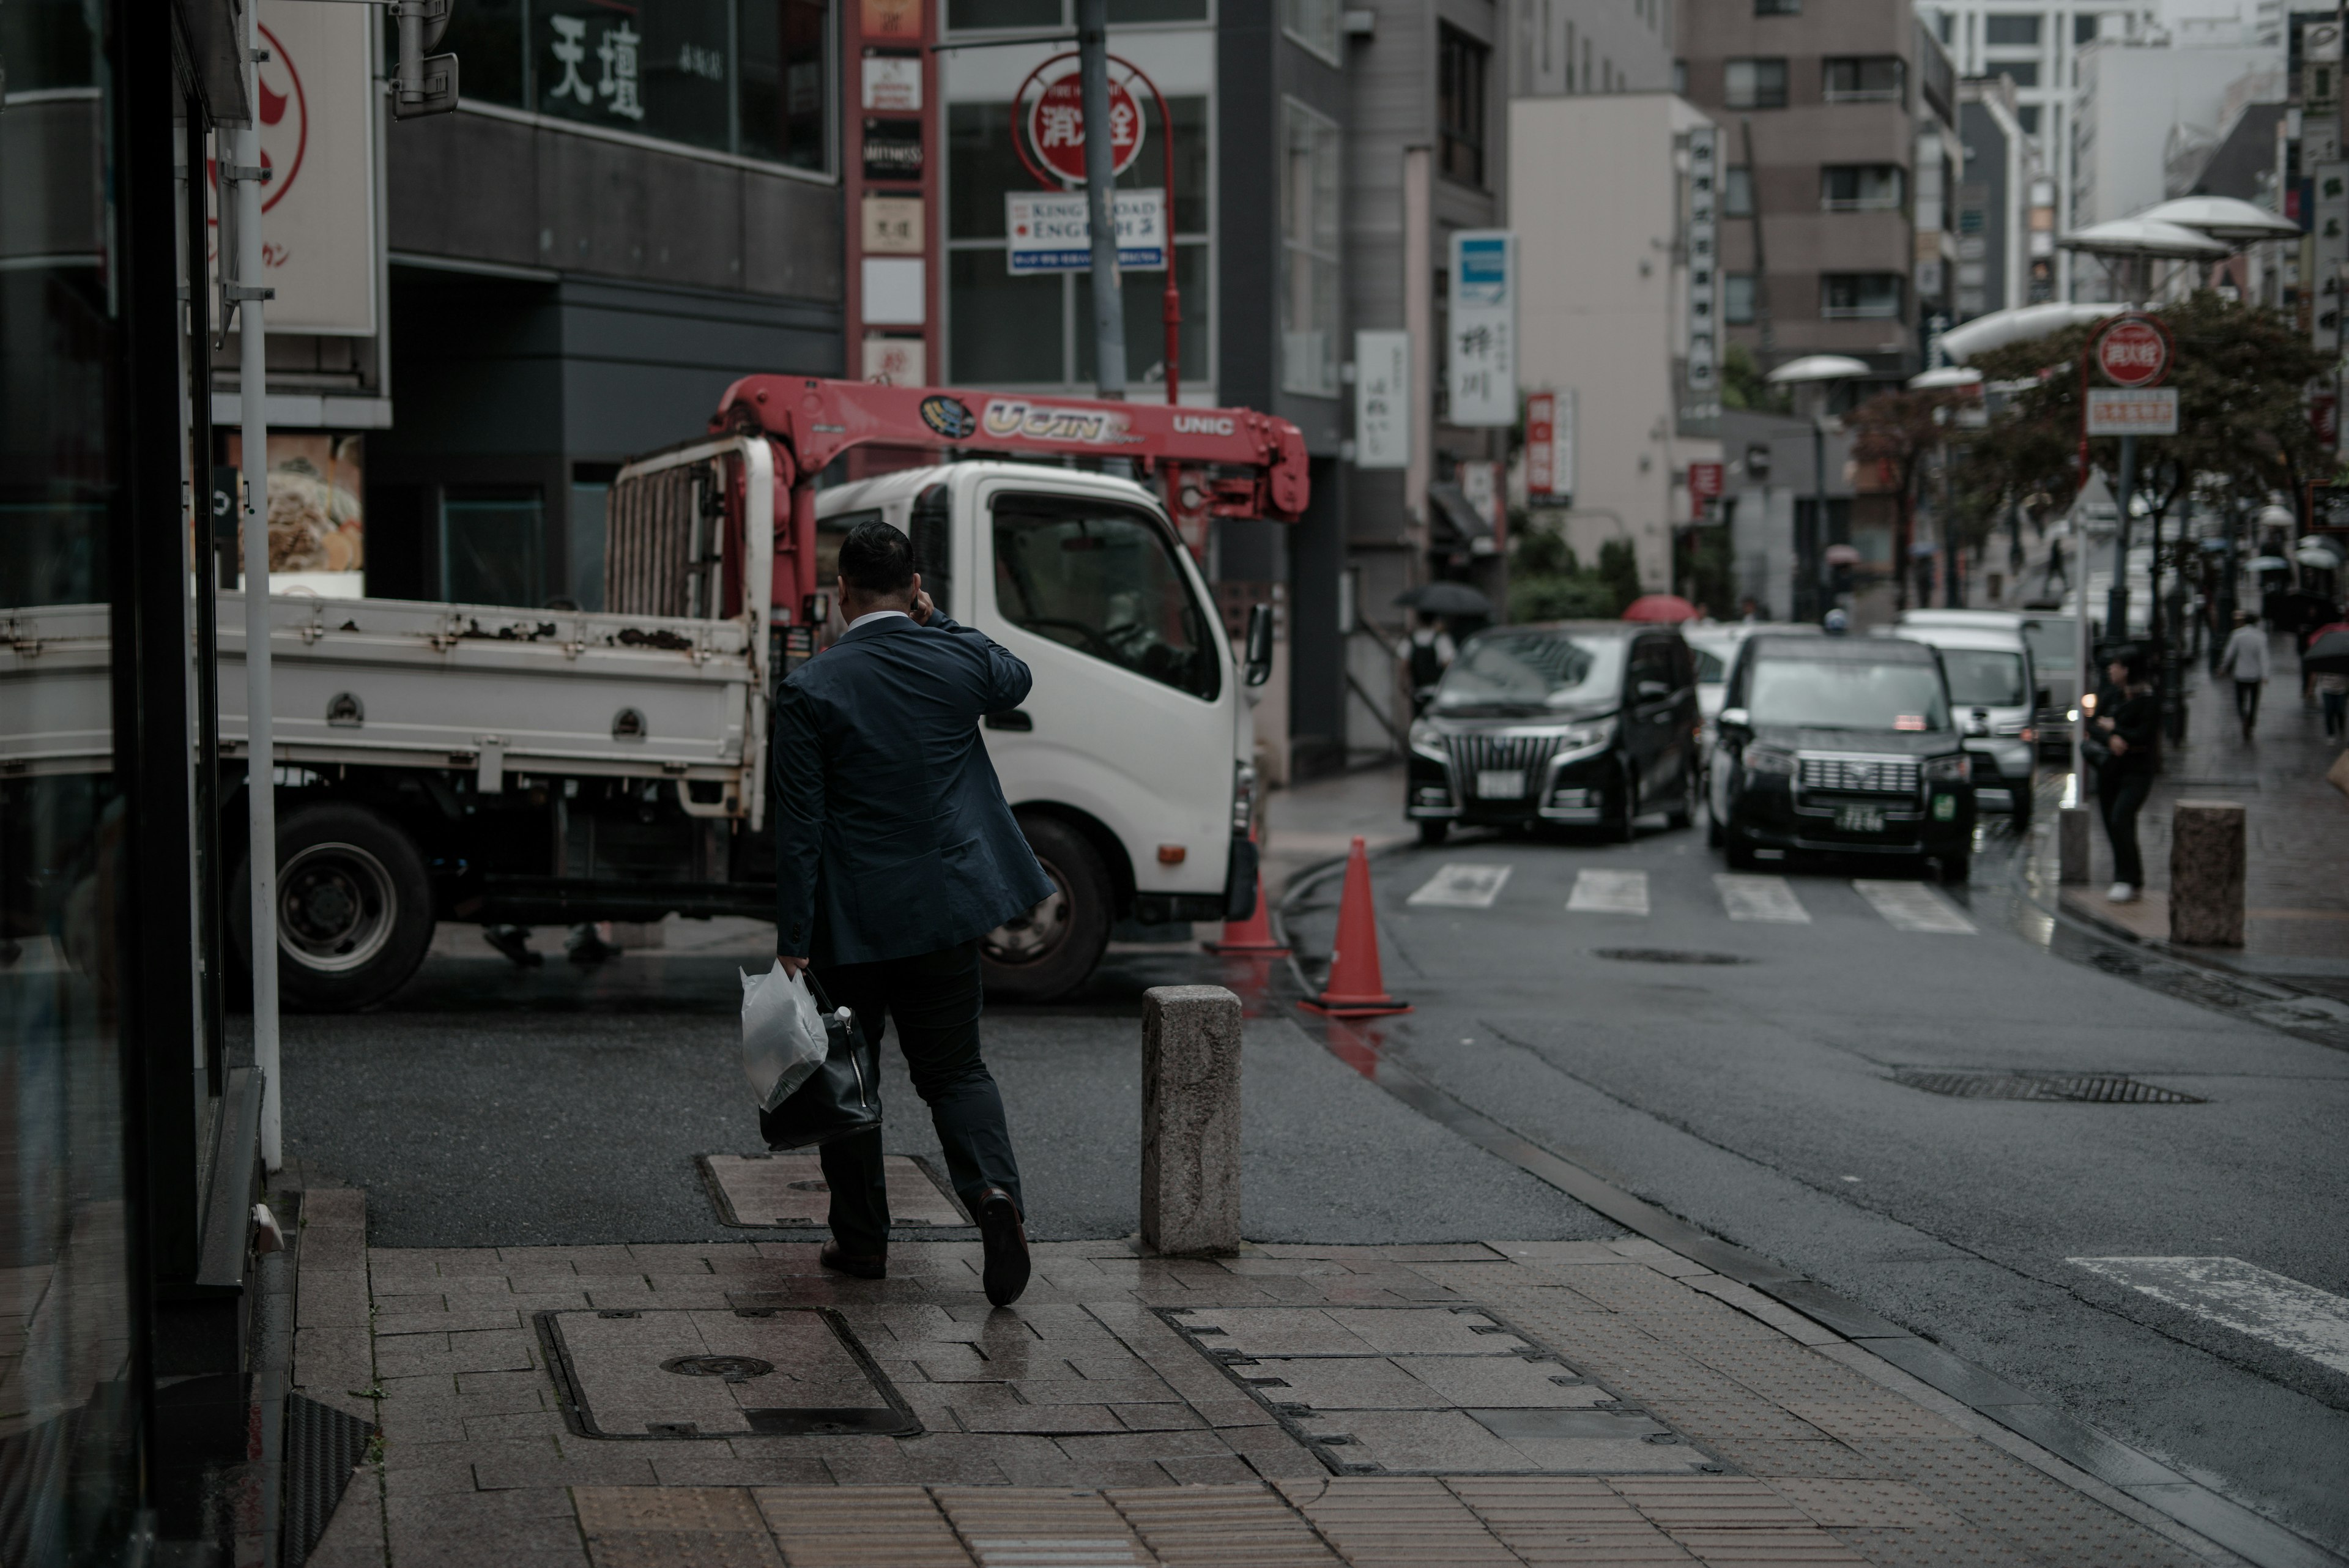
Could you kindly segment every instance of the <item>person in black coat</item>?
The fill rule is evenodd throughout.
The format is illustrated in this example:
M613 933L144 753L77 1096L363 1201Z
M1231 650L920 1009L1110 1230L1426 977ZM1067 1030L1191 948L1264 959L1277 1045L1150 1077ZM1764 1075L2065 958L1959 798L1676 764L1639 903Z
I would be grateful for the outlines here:
M2137 818L2147 799L2156 774L2160 722L2159 705L2146 673L2144 656L2133 649L2113 659L2107 666L2108 683L2099 693L2088 742L2100 754L2096 769L2100 813L2112 848L2116 879L2107 895L2111 902L2135 902L2140 896L2144 883L2143 862L2137 834Z
M1017 1300L1029 1277L1023 1201L1000 1094L979 1053L979 936L1049 898L1055 891L1012 815L979 735L981 718L1019 707L1032 686L1027 665L980 632L950 620L922 588L906 535L876 518L853 527L840 547L838 597L846 633L792 673L776 694L771 748L776 804L777 950L787 973L812 965L833 1004L850 1007L870 1039L893 1017L916 1090L929 1106L952 1186L982 1231L985 1292L997 1306ZM878 1129L822 1146L833 1240L820 1255L823 1266L869 1279L885 1276L889 1218Z

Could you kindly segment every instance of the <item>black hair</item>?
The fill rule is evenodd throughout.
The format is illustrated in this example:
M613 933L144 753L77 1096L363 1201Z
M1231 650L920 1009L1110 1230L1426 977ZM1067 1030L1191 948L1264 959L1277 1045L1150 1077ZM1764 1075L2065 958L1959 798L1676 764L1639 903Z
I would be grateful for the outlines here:
M881 597L905 593L911 588L915 574L913 548L907 535L879 518L870 518L853 526L843 540L838 556L838 572L849 589L862 597Z
M2108 663L2119 663L2123 668L2126 680L2131 683L2140 682L2147 678L2147 660L2145 653L2132 645L2113 650L2108 659Z

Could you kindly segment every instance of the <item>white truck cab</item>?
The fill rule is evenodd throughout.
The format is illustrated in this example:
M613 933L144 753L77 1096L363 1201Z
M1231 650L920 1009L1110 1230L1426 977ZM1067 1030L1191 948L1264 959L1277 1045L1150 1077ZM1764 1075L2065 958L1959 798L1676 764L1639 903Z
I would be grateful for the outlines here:
M912 538L924 587L946 615L985 632L1030 666L1034 691L1019 710L986 720L985 741L1007 797L1057 889L1053 898L982 940L989 990L1017 998L1060 995L1091 974L1118 919L1154 923L1225 919L1253 906L1257 864L1247 835L1255 792L1247 677L1230 648L1209 587L1151 491L1126 480L1039 463L968 461L903 471L823 490L817 494L817 582L830 588L839 539L859 520L880 517ZM818 641L843 629L835 609Z

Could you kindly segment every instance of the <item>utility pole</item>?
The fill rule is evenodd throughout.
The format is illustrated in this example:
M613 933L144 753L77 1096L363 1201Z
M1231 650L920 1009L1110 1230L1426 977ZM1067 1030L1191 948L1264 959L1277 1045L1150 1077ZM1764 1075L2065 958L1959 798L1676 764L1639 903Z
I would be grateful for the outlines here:
M1123 400L1126 394L1127 367L1113 213L1114 146L1111 118L1106 38L1108 0L1078 0L1078 40L1084 127L1084 156L1092 258L1091 274L1095 346L1097 395L1105 400ZM1171 274L1174 260L1169 244L1168 265ZM1171 190L1164 197L1171 204Z

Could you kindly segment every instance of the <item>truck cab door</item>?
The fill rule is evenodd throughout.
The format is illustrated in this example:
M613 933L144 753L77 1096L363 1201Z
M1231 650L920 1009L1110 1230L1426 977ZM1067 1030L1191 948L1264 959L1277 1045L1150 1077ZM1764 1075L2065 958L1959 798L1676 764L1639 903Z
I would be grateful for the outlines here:
M1143 893L1221 895L1229 853L1237 685L1221 628L1192 563L1161 517L1132 499L1040 483L999 482L982 490L971 573L957 592L971 602L974 622L1030 664L1034 679L1024 730L990 724L985 734L1008 797L1015 806L1049 802L1083 813L1111 829L1127 855L1134 888Z

